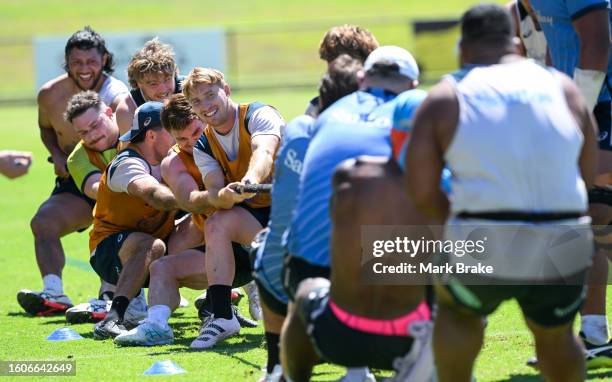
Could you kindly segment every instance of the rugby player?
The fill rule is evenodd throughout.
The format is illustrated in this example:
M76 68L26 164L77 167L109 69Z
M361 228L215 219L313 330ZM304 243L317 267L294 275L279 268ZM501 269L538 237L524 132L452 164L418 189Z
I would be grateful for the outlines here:
M319 47L319 57L329 65L334 60L342 54L346 54L356 59L362 64L369 54L380 45L372 33L366 29L355 25L345 24L346 25L332 27L326 32L321 41ZM304 114L316 117L319 112L320 114L318 96L311 100Z
M135 114L132 129L119 138L123 142L128 142L127 147L116 156L101 176L97 196L97 203L94 212L94 225L90 235L90 263L96 272L104 281L117 286L110 310L104 320L94 326L94 339L103 339L116 336L127 326L136 326L137 322L123 320L129 303L146 283L150 263L166 253L166 242L174 228L174 217L177 207L176 200L170 189L160 183L161 178L159 167L160 163L174 143L172 136L161 127L160 112L163 105L157 102L147 102L138 108Z
M410 91L404 96L410 99L414 98L416 104L426 96L422 90L413 90L418 84L419 71L416 62L410 53L400 47L386 46L374 50L365 61L364 68L358 75L360 90L338 101L317 118L313 130L314 137L310 144L305 157L300 183L298 199L290 228L288 240L288 254L285 258L283 282L289 299L293 301L299 282L310 277L318 277L329 278L329 245L331 224L328 213L329 201L331 194L331 179L334 167L344 160L363 155L391 157L391 122L399 93ZM281 352L288 351L281 346ZM369 378L367 374L361 378Z
M117 108L117 120L121 132L125 133L131 126L135 109L148 101L155 101L162 102L171 95L182 92L181 83L185 76L179 76L179 70L175 60L174 52L170 45L162 43L157 37L146 42L142 48L135 52L128 64L128 78L131 89L129 93L122 96Z
M587 349L587 364L588 368L612 367L612 343L609 343L609 325L606 316L606 294L608 275L608 259L612 253L612 235L608 234L607 226L612 222L612 140L611 83L612 65L610 43L610 5L608 0L583 0L568 2L562 2L547 0L531 0L531 4L538 16L540 23L548 41L553 66L573 78L586 100L589 108L594 113L599 129L598 175L593 188L589 190L590 214L593 220L596 246L597 250L589 276L587 297L581 310L581 324L580 331Z
M330 213L333 227L331 237L331 278L310 278L303 281L298 288L295 302L283 329L282 356L284 372L294 381L309 381L315 363L321 360L351 367L367 366L382 369L397 368L396 381L428 381L435 374L431 347L432 317L430 303L426 297L427 275L415 275L410 282L418 285L369 285L360 281L362 273L362 242L356 238L361 237L362 225L422 225L426 220L414 207L403 191L401 173L395 161L386 157L361 157L343 162L338 167L333 178L333 193ZM412 258L409 262L419 263L423 258ZM412 114L414 107L407 111Z
M415 88L418 84L419 71L413 56L407 51L397 46L383 46L371 53L358 77L360 90L335 103L317 118L313 130L314 137L310 144L304 160L296 209L291 223L288 241L288 255L285 261L285 269L284 286L291 300L294 296L299 282L308 277L329 277L329 249L330 221L328 215L329 199L331 195L331 179L334 167L344 160L363 155L391 157L391 128L398 95L405 92L400 99L417 104L425 97L425 92ZM338 146L341 136L343 144Z
M451 275L436 287L439 305L433 337L438 380L443 381L470 381L474 362L483 342L484 328L482 317L491 314L505 300L516 299L535 339L540 369L546 381L582 381L584 377L584 361L579 343L572 333L572 323L583 299L584 283L592 249L592 240L587 213L587 186L591 185L595 175L596 161L595 125L588 107L576 86L565 75L517 56L511 17L504 7L496 5L477 5L462 16L460 49L462 69L444 79L432 89L415 116L412 133L406 154L406 181L409 193L419 209L445 224L445 238L449 240L465 239L474 229L463 228L470 224L484 226L494 235L509 224L529 226L533 233L521 243L528 250L512 252L509 261L522 260L523 268L519 273L515 267L499 269L492 275L477 275L470 284L458 275ZM554 242L561 233L560 224L570 224L585 233L575 239L572 262L556 275L526 276L524 265L529 264L529 269L540 269L548 258L548 247L531 248L540 241ZM440 189L440 175L445 163L452 172L452 202ZM505 254L492 252L490 258ZM535 281L548 284L531 285Z
M161 166L162 177L173 192L180 208L191 213L192 221L200 235L198 246L204 243L204 227L206 218L217 210L208 201L208 194L205 190L202 178L193 158L193 148L203 132L204 124L193 111L185 96L181 94L174 94L164 106L161 113L162 126L175 138L177 143L170 155L163 159ZM115 338L115 343L122 345L141 346L148 346L172 343L174 339L173 333L167 322L171 313L178 305L178 292L180 287L203 289L207 287L207 279L205 271L205 247L201 247L202 251L194 250L159 259L152 263L150 267L149 303L151 307L145 320L136 328ZM237 286L243 285L252 279L248 255L240 245L234 243L232 247L236 266L233 284ZM234 306L234 314L243 326L247 323ZM248 323L252 327L257 323Z
M231 308L231 289L236 267L231 242L249 246L254 237L268 222L270 210L270 195L246 193L238 193L236 188L247 184L270 183L274 158L280 141L281 131L285 124L279 113L273 108L257 102L238 104L230 99L231 91L229 85L225 82L223 73L211 68L194 68L183 83L183 92L197 115L206 125L204 132L194 147L193 155L208 194L208 202L218 210L207 218L205 225L206 249L206 270L213 315L202 328L200 336L190 345L195 348L209 348L220 340L239 332L240 326Z
M122 95L128 92L127 87L120 81L111 76L114 66L113 55L106 48L104 39L89 26L74 33L69 39L65 47L65 69L66 73L44 84L38 94L38 120L42 142L50 153L56 175L55 186L49 198L42 203L31 222L37 263L43 280L44 287L42 293L23 289L17 295L18 302L25 311L33 315L62 314L74 304L64 293L62 278L62 271L65 264L65 257L60 238L70 233L86 229L91 223L94 200L83 194L70 176L66 164L67 158L79 141L79 137L70 124L64 120L63 112L70 97L83 90L91 90L97 92L105 104L115 109Z
M97 93L90 91L83 91L76 94L69 99L64 115L65 120L72 125L81 140L76 146L68 158L67 164L70 174L80 191L92 200L96 200L101 174L117 153L119 138L119 132L112 109L103 102ZM107 303L113 299L115 286L102 281L98 299L92 299L87 303L79 304L66 310L66 319L68 323L96 322L104 318L107 312Z
M279 380L282 375L279 356L279 341L281 327L287 313L288 298L282 286L281 274L285 250L282 245L281 238L290 222L296 201L303 160L311 137L311 130L314 120L310 115L304 115L296 118L287 125L275 164L273 183L270 220L267 228L261 231L253 242L251 252L254 259L254 275L261 297L268 359L265 373L260 382L274 382ZM361 61L344 54L331 61L319 85L319 107L321 112L342 97L358 90L357 72L362 69Z

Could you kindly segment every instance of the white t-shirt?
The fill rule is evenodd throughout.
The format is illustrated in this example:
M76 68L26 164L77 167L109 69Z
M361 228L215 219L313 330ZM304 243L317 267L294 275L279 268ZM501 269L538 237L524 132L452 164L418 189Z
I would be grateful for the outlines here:
M129 184L137 180L145 178L151 178L152 181L159 183L161 178L160 166L151 166L151 174L149 171L149 164L142 159L137 157L130 157L124 159L116 165L115 169L112 173L112 177L110 171L108 172L107 185L111 191L115 192L128 193L128 188Z
M280 139L283 130L285 126L285 122L278 112L273 108L269 106L264 106L254 111L250 118L247 126L252 138L259 135L275 135ZM234 160L238 157L239 139L239 110L237 108L235 122L231 130L227 135L222 135L213 130L214 133L230 161ZM204 179L209 172L217 170L222 172L222 168L215 158L207 154L196 146L194 149L194 160Z
M120 95L129 93L128 87L120 80L109 75L107 75L106 79L103 84L98 93L103 102L107 105L110 106L116 98L116 97Z

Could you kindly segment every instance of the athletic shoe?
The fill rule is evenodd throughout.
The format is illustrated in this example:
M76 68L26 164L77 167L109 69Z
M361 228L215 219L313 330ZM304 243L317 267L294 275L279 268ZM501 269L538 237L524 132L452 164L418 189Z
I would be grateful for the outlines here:
M173 330L167 325L161 325L158 323L145 319L139 323L139 325L131 330L120 334L114 339L115 344L123 346L151 346L171 344L174 342Z
M254 281L251 282L243 286L243 288L247 294L249 302L249 312L252 318L257 321L262 320L262 316L263 318L257 287Z
M59 314L64 314L65 311L73 306L72 302L66 295L60 294L53 294L47 291L35 292L25 289L18 291L17 300L20 306L28 313L35 316L43 316Z
M263 369L263 376L257 381L260 382L280 382L284 381L282 368L280 364L276 364L278 365L275 365L271 373L268 373L266 368Z
M257 321L252 320L248 318L241 314L237 306L232 306L232 310L239 323L241 327L249 328L253 328L258 326L258 325Z
M105 318L110 308L112 301L100 299L90 299L88 303L82 303L66 310L66 321L70 324L93 323L97 323Z
M125 327L119 319L119 318L114 315L114 313L112 317L110 312L105 319L101 321L94 325L94 340L103 340L116 337L121 334L127 331Z
M248 318L241 314L237 306L232 305L232 310L241 327L249 328L253 328L258 326L257 321L252 320ZM213 315L212 311L208 310L207 307L203 307L198 312L199 317L203 324Z
M588 370L603 368L612 368L612 341L602 345L595 345L586 340L584 333L580 331L579 336L583 342L585 347L584 352L586 362L586 366ZM538 369L538 361L536 357L532 357L527 361L527 365Z
M586 340L585 335L581 331L579 335L583 342L585 347L585 351L584 352L586 360L587 369L612 368L612 341L609 342L603 345L595 345Z
M234 288L231 292L231 301L233 305L238 305L241 300L244 296L243 292L239 289L238 288ZM205 290L202 294L197 297L194 301L194 305L196 309L196 310L200 311L204 305L206 301L206 292Z
M191 343L190 348L195 349L207 349L213 347L217 342L239 333L240 331L240 325L236 317L233 314L231 319L216 318L213 314L208 320L204 322L200 330L198 337Z
M144 292L141 290L140 294L136 297L131 300L128 306L124 315L123 324L127 330L137 327L140 321L144 320L147 316L147 305Z

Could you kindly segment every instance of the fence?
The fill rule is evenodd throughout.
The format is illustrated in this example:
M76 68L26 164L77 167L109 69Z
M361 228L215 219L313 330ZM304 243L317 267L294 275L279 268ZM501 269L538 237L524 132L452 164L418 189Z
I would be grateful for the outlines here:
M226 73L234 90L248 90L283 89L314 87L325 70L325 63L318 58L318 45L325 31L336 24L329 22L293 25L286 25L264 28L235 28L226 30L227 52L227 66ZM422 82L430 83L438 79L441 74L452 70L456 67L455 48L457 37L456 20L417 20L402 18L378 18L367 20L360 20L359 24L369 29L377 38L381 44L402 46L412 51L423 70ZM0 41L0 78L4 78L0 86L0 104L33 103L35 98L33 47L31 39L8 40L4 39ZM191 68L181 68L184 74Z

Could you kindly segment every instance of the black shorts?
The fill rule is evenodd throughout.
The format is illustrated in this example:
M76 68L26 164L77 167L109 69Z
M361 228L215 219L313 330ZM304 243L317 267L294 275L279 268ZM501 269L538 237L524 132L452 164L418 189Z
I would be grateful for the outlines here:
M244 249L242 245L238 243L232 242L232 246L235 263L235 274L232 286L234 288L240 287L248 283L253 280L252 271L252 267L248 251ZM204 252L206 251L206 246L202 245L194 249Z
M55 186L51 194L52 196L63 193L69 193L78 197L84 200L93 208L95 205L96 201L86 196L77 186L74 181L72 177L64 178L56 177L55 182Z
M119 252L124 242L133 231L123 231L111 235L107 237L98 244L90 258L90 264L98 275L105 281L116 286L122 269L122 263L119 256ZM146 283L148 286L148 278Z
M270 213L270 207L253 208L249 206L245 203L241 203L236 206L243 208L248 211L260 224L263 229L268 225Z
M583 285L482 285L466 285L456 279L444 286L450 293L457 304L481 316L486 316L493 313L504 300L516 299L525 317L541 326L548 327L559 326L573 321L583 302L587 288ZM582 277L587 276L585 272Z
M282 276L284 288L290 300L294 301L297 290L299 286L300 282L308 278L317 278L319 277L329 279L330 275L330 268L328 267L317 266L306 261L301 258L290 255L285 256Z
M369 367L389 370L393 368L393 360L404 355L411 351L414 340L412 336L390 336L365 332L348 327L336 317L329 304L329 287L319 287L310 292L306 300L301 300L297 306L296 311L306 325L313 346L319 357L326 361L348 367ZM431 332L431 322L422 322L424 327ZM431 362L431 369L433 369L433 362Z
M273 295L261 284L257 278L254 278L256 284L258 289L259 295L262 301L266 306L269 310L278 315L283 316L287 316L287 309L288 305L284 302L278 299Z
M612 188L608 187L594 186L588 190L588 198L590 204L601 204L612 205Z
M598 142L600 150L612 150L612 112L611 101L598 102L593 111L595 117L598 124L599 130Z

